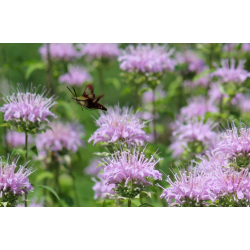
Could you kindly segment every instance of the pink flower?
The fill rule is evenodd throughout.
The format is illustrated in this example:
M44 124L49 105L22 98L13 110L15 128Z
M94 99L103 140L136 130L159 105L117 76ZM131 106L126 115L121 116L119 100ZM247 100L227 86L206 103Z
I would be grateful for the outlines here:
M71 85L80 86L84 83L90 81L91 81L91 77L89 73L83 68L78 66L73 66L69 67L69 72L65 74L60 76L59 78L59 82Z
M104 180L99 180L99 181L93 178L92 180L96 183L95 184L93 187L93 191L95 192L94 199L102 199L102 200L106 198L111 198L110 194L113 195L115 194L115 191L113 190L115 187L115 185L113 184L108 185Z
M125 71L130 72L134 71L139 72L149 72L153 73L157 72L172 71L174 70L176 64L175 60L170 57L173 51L168 51L168 47L166 46L152 45L154 46L148 45L142 45L140 44L135 47L131 45L126 48L122 53L123 54L117 58L120 63L120 68Z
M102 113L98 120L96 120L96 125L99 127L90 138L88 142L94 141L94 145L99 142L103 142L114 143L119 141L124 142L130 144L143 145L146 140L147 142L147 137L146 132L142 130L145 126L145 122L142 122L139 117L139 113L133 114L131 109L127 107L120 108L119 106L115 106L115 108L108 108L107 113Z
M183 53L177 53L176 58L178 63L181 64L187 64L188 66L188 70L192 72L201 73L205 68L205 64L204 60L200 59L197 54L190 50L188 50Z
M36 138L36 144L40 154L42 155L46 155L46 151L61 152L65 150L68 152L69 151L73 152L77 152L79 147L83 147L84 143L82 139L85 133L82 125L75 123L61 122L57 121L50 124L53 131L49 130L42 134L38 134Z
M11 96L7 96L3 98L5 102L4 106L0 108L0 112L4 112L4 121L14 121L17 123L25 123L32 124L37 123L40 125L41 122L49 122L48 117L49 116L56 118L56 115L51 112L50 109L55 103L53 96L49 98L45 97L47 96L45 89L44 88L41 94L37 94L37 89L31 87L25 92L22 85L18 84L17 93L13 93Z
M19 158L18 158L10 164L11 163L4 163L0 157L0 207L2 202L7 202L7 206L16 206L16 203L19 197L23 194L33 190L33 188L28 178L29 175L33 172L35 172L30 168L26 168L26 166L17 166L17 162Z
M6 137L7 143L11 148L24 147L25 143L25 133L21 133L14 131L7 131ZM34 142L33 141L31 137L29 135L28 139L28 143L30 144Z
M99 59L103 58L107 58L111 59L116 57L120 55L120 51L118 45L114 43L89 43L85 44L78 44L78 49L79 47L81 51L80 52L81 55L85 55L90 59L95 59L95 58Z
M197 116L203 116L208 112L214 113L219 111L218 110L217 107L213 105L211 101L207 100L206 99L204 96L197 96L188 100L188 105L185 107L181 108L181 116L189 118Z
M115 153L108 157L103 160L104 167L104 171L98 176L102 179L106 181L106 184L114 184L119 185L117 184L125 183L125 187L130 181L136 186L141 183L143 186L152 185L152 183L146 179L153 177L156 180L161 180L162 176L160 172L155 169L155 166L161 159L156 160L153 154L150 159L146 158L144 153L138 150L134 149L133 152L124 151Z
M84 173L88 175L97 176L99 173L103 168L102 164L101 166L100 164L100 160L96 158L94 158L90 163L90 165L86 168L84 169Z
M71 61L80 56L76 49L73 45L72 43L50 43L49 46L50 57L55 60L60 60ZM47 57L47 44L43 44L39 49L39 52L43 58L44 59L48 58Z
M221 82L224 83L233 82L239 84L244 82L250 75L250 74L248 71L244 70L244 65L245 61L241 60L239 60L237 67L234 59L231 59L230 64L229 66L229 60L222 60L221 63L222 67L218 67L215 72L211 73L211 76L214 77L214 76L218 77Z

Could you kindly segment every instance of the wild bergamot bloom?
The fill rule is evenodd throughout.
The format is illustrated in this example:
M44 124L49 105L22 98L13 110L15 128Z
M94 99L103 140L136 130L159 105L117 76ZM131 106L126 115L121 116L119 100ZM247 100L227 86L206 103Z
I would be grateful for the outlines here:
M170 185L170 187L163 190L163 192L160 198L165 198L169 205L173 205L178 204L182 206L206 206L208 200L214 202L216 198L216 194L211 191L211 175L207 174L203 174L196 171L192 172L181 171L179 174L174 174L175 181L172 181L168 175L167 181Z
M33 172L32 168L28 168L26 167L27 163L25 166L17 166L18 158L14 161L10 163L8 159L7 163L3 162L2 158L0 158L0 207L2 206L15 207L17 204L18 198L23 194L33 190L33 188L28 178L29 175Z
M118 142L124 142L130 144L143 145L147 140L147 136L143 128L147 125L140 120L138 112L133 115L132 110L127 107L120 108L118 105L113 108L109 107L106 113L101 113L101 116L96 121L96 125L99 127L90 138L88 142L94 141L94 144L101 142L106 142L112 144Z
M102 58L111 59L117 57L120 53L120 51L118 45L115 43L89 43L85 44L78 44L78 46L80 49L80 53L81 55L85 55L90 59L104 59Z
M249 168L250 166L250 128L244 126L242 122L240 128L237 128L235 124L233 122L231 129L227 129L226 131L221 133L221 137L220 140L214 150L214 151L217 155L221 155L225 158L224 159L229 161L233 164L232 165L238 168Z
M71 61L80 56L78 51L76 49L72 43L50 43L49 46L49 51L51 59L56 60L60 60ZM39 49L39 51L42 57L45 59L47 58L47 52L48 54L47 48L47 44L43 44Z
M85 134L83 126L77 123L73 123L56 121L51 123L51 126L52 130L47 130L46 132L42 134L38 134L36 138L36 144L38 149L41 156L46 154L46 152L55 152L61 154L65 154L69 152L77 152L79 147L82 147L84 144L82 138Z
M181 115L184 117L191 118L197 116L203 116L208 112L214 113L218 111L217 107L209 100L208 100L203 96L198 96L188 99L188 105L182 108L181 109Z
M239 60L237 66L236 65L236 61L233 59L230 60L230 66L229 64L229 60L225 60L227 59L221 61L221 63L222 67L217 67L217 69L210 75L213 76L218 77L220 82L223 83L228 83L230 82L239 84L244 82L249 76L250 78L250 73L246 70L244 69L244 65L245 61L243 60Z
M56 115L51 112L50 109L55 103L54 96L47 98L48 93L44 88L41 94L37 93L38 89L31 86L25 90L21 84L17 84L17 91L11 95L3 97L5 104L0 108L0 112L4 112L4 121L8 122L11 129L16 131L34 134L38 132L42 124L46 124L49 123L48 117L50 116L56 119Z
M65 74L60 76L59 78L59 82L71 85L80 86L84 83L90 81L91 81L91 77L87 70L82 67L76 66L70 66L69 68L69 72Z
M8 146L12 148L23 147L25 146L25 133L21 133L14 131L10 131L12 130L8 131L7 131L6 135L6 139ZM28 144L30 144L34 141L33 140L30 136L28 139Z
M117 58L120 63L120 68L125 71L130 72L134 71L137 72L143 72L143 73L147 72L156 73L156 72L173 71L176 64L175 60L170 57L174 51L169 50L167 46L152 45L142 45L140 44L135 47L132 45L128 46L122 53L123 54Z
M141 153L139 149L134 148L129 151L118 151L103 160L104 168L103 172L98 176L105 181L107 185L115 184L114 190L117 195L122 197L133 198L139 194L140 192L145 190L146 186L153 185L149 178L153 178L155 180L162 180L162 174L154 168L161 159L156 160L155 155L151 155L150 159L146 158L143 150Z
M94 199L100 199L102 200L106 198L109 198L112 197L110 196L115 194L114 187L115 189L115 185L113 184L107 185L105 181L101 179L102 180L97 180L94 178L91 179L95 182L95 184L92 188L95 194L94 195Z

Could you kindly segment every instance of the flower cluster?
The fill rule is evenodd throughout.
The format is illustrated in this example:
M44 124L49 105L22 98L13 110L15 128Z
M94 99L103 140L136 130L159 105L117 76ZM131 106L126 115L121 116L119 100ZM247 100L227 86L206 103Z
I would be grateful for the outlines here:
M90 138L88 142L94 141L94 144L101 142L113 143L118 142L124 142L130 144L143 145L146 140L147 142L147 137L146 132L142 130L145 126L145 123L141 121L139 117L139 113L133 114L131 109L127 107L120 108L119 106L115 106L115 108L108 108L107 113L102 113L98 120L96 120L96 125L99 127Z
M219 142L214 150L217 155L221 155L224 156L224 159L232 161L236 160L237 166L238 167L246 167L250 166L250 128L242 127L239 129L233 124L231 129L227 129L225 132L221 133L221 137L220 142Z
M36 144L39 151L41 155L46 155L46 151L52 152L57 152L62 154L66 153L70 151L73 152L77 152L79 147L84 146L82 138L85 135L83 127L80 124L63 122L56 121L56 122L51 123L51 126L52 130L47 130L45 133L37 135L36 140Z
M78 48L80 48L80 53L83 57L85 55L90 59L99 59L106 58L111 59L116 57L120 55L120 51L118 45L114 43L89 43L82 45L83 44L78 44Z
M90 165L86 168L84 169L84 173L88 175L97 176L103 168L102 164L101 166L100 164L100 160L96 158L94 158L90 163Z
M204 60L200 59L197 54L193 52L188 50L183 53L178 53L176 56L177 62L180 64L187 64L188 66L188 71L192 72L201 73L205 68L205 64Z
M7 131L6 136L6 140L8 145L12 148L23 147L25 144L25 133L21 133L14 131ZM30 145L33 141L31 137L28 138L28 142Z
M249 171L250 161L250 129L243 127L243 124L239 129L233 124L231 129L228 130L221 134L221 138L213 150L207 152L205 156L200 156L198 162L193 162L194 164L191 168L190 172L183 171L179 174L175 174L175 181L172 181L169 176L167 180L170 184L169 188L165 188L161 197L166 199L170 204L174 205L178 204L182 206L249 206L250 198L250 175Z
M205 115L205 113L209 112L214 113L218 111L217 107L209 100L202 96L198 96L192 98L187 101L188 103L188 105L182 108L181 109L181 116L185 117L190 118L198 116L202 116L201 117Z
M22 89L22 85L18 84L17 93L13 93L11 96L7 96L3 98L5 104L0 108L0 112L4 112L4 120L7 121L13 122L13 124L19 132L26 131L24 132L35 133L37 128L39 128L42 122L49 122L48 117L51 116L55 118L57 117L49 110L55 103L53 96L48 99L46 91L44 88L41 94L36 93L37 89L30 87L26 92Z
M53 43L49 44L49 52L51 59L56 60L60 60L71 61L78 57L79 57L79 53L73 45L72 43ZM48 46L47 44L43 44L39 49L39 53L41 54L42 58L46 59L48 54L47 46Z
M33 188L30 182L29 181L28 176L34 171L30 168L25 167L27 166L19 166L18 168L17 164L18 158L10 164L8 163L4 163L0 157L0 208L5 202L5 206L9 206L13 207L16 206L18 198L23 194L28 192L29 191L33 190Z
M148 45L139 45L136 47L130 45L123 51L122 55L117 58L120 63L120 68L125 71L132 72L132 71L141 72L146 73L144 72L149 72L153 73L157 72L172 71L174 70L176 64L175 60L170 57L173 52L172 50L168 51L168 46Z
M72 66L70 67L69 68L69 72L65 74L60 76L58 80L59 80L60 83L63 83L71 85L80 86L84 83L90 81L91 81L91 77L87 70L84 69L84 68L77 66Z
M221 82L222 83L226 83L231 82L239 84L245 81L250 75L250 74L248 71L244 70L244 65L245 61L241 60L239 60L237 67L234 59L231 59L230 64L229 66L229 60L222 60L221 63L222 67L218 67L215 72L211 73L211 76L214 77L214 76L218 77Z
M113 184L107 185L105 181L101 179L99 181L93 178L92 180L96 183L95 184L93 187L93 190L95 194L94 195L94 199L100 199L102 200L106 198L110 198L110 195L114 195L115 194L114 187L115 189L115 185Z
M145 190L145 187L153 184L147 178L153 178L156 180L161 180L162 176L160 172L155 169L156 164L162 159L155 160L155 156L153 154L150 159L146 158L144 152L135 149L130 151L118 151L107 158L103 160L104 168L103 173L100 174L99 177L104 180L107 185L115 184L115 192L120 196L124 197L133 198L142 191Z

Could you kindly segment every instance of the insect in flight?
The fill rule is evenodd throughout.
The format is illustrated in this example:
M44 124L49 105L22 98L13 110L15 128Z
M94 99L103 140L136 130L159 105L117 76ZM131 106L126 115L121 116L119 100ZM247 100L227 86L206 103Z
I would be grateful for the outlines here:
M97 102L104 96L104 94L97 97L95 97L93 85L92 84L88 84L85 89L82 95L82 96L77 97L77 95L74 87L73 86L74 94L72 91L69 87L67 87L68 89L74 97L70 99L75 100L78 105L80 105L82 109L83 108L90 110L95 109L100 109L105 111L107 110L104 106Z

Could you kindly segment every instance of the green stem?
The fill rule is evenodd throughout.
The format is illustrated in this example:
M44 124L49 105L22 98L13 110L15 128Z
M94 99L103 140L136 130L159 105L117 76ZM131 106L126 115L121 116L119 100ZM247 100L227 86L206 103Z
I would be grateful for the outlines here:
M156 102L155 104L156 99L155 96L156 98L155 93L155 86L153 89L153 128L154 140L156 144L157 142L157 138L156 123Z
M75 196L76 203L77 207L80 207L79 197L78 197L76 185L76 179L74 174L72 168L70 168L71 170L71 175L73 180L73 184Z
M102 66L99 66L98 69L99 79L99 83L100 91L103 92L104 86L103 71Z
M25 162L27 165L28 157L28 134L29 133L25 132L25 151L26 149L25 156ZM27 206L27 195L25 192L25 201L24 202L26 208Z
M55 91L53 83L52 68L52 62L50 52L50 44L48 43L46 44L47 48L47 64L48 62L47 69L47 89L51 89L52 90L52 94L55 94Z
M135 83L135 87L134 98L134 112L136 112L138 104L138 84Z
M128 202L128 207L131 207L131 199L129 197Z

